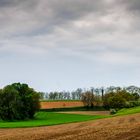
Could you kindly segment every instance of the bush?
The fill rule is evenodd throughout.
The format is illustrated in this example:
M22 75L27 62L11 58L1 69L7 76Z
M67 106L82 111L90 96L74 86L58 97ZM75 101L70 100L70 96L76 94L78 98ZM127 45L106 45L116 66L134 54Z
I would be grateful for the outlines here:
M0 118L3 120L20 120L29 119L33 118L35 113L39 108L40 107L39 102L39 94L36 92L31 88L29 88L27 84L14 83L14 84L6 86L4 89L0 90Z
M114 109L110 109L110 114L112 115L117 113L118 112Z
M113 108L118 109L116 108L121 108L125 107L126 100L122 97L120 96L114 95L116 96L114 96L110 98L109 97L109 102L110 108Z
M104 107L110 109L108 108L113 108L117 109L116 108L118 109L123 108L127 106L130 106L130 103L129 103L132 99L133 101L133 95L129 93L125 90L116 90L118 91L107 93L104 97L104 102L103 100Z

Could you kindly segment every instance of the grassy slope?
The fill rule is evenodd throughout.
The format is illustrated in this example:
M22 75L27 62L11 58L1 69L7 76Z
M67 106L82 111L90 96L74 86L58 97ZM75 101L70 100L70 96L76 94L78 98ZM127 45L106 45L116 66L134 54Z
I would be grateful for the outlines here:
M37 118L33 120L23 121L8 122L0 121L0 128L8 128L25 127L30 127L41 126L50 125L63 124L73 122L78 122L92 120L104 118L107 116L103 116L95 115L96 116L91 115L87 115L71 114L64 114L60 113L44 112L38 112L35 117Z
M140 113L140 106L136 107L130 108L125 108L118 111L116 115L115 113L115 116L118 115L116 116L121 115L127 115L131 114Z
M74 122L80 122L84 121L100 119L102 118L113 117L118 116L131 114L140 113L140 107L133 107L135 108L126 109L122 109L117 112L117 114L110 116L112 115L107 116L93 115L95 116L91 115L87 115L71 114L56 113L52 112L38 112L35 117L36 119L33 120L23 121L8 122L0 121L0 128L10 128L25 127L29 127L42 126L51 125L62 124Z

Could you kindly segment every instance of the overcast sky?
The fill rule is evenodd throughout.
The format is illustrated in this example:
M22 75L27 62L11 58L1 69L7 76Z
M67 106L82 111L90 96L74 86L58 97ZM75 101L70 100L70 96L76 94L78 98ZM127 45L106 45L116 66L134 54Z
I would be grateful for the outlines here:
M83 88L90 87L96 87L113 85L122 86L133 85L140 86L140 0L0 0L0 87L1 87L14 82L19 82L28 83L30 86L39 91L64 90L72 90L79 87Z

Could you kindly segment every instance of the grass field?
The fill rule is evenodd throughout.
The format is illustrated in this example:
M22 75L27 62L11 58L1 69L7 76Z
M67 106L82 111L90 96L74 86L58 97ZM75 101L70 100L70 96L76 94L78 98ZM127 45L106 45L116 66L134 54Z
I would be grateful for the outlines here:
M40 112L36 113L35 118L34 120L19 121L9 122L5 122L1 120L0 123L0 128L10 128L27 127L43 126L54 125L63 124L75 122L80 122L84 121L100 119L109 117L113 117L118 116L131 114L140 113L140 107L133 107L135 108L126 109L122 109L117 112L117 114L113 115L89 115L73 114L58 113L50 112Z
M0 121L0 128L10 128L25 127L29 127L42 126L51 125L62 124L74 122L80 122L85 121L99 119L107 117L105 116L98 115L92 116L94 115L88 115L72 114L55 113L51 112L39 112L35 115L35 119L33 120L20 121L8 122Z

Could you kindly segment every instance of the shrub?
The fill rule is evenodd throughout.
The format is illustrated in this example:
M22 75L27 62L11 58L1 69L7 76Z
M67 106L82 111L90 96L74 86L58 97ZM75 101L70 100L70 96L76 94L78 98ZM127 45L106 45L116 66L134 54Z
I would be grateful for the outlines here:
M109 109L110 108L116 108L114 109L119 108L117 109L123 108L127 106L131 106L130 105L129 101L133 100L133 95L129 93L125 90L116 90L118 91L107 93L104 97L104 102L103 100L104 107Z
M110 108L113 108L118 109L116 108L121 108L125 107L126 100L122 97L120 96L114 95L116 96L114 96L110 98L109 97L109 102Z
M114 109L110 109L110 114L112 115L117 113L118 112Z
M105 94L103 102L104 107L107 109L111 108L110 107L110 104L109 99L115 95L115 93L114 92L110 92L110 93Z
M6 87L1 90L0 91L0 118L3 120L20 120L29 119L33 118L35 113L39 108L40 107L39 102L39 94L36 92L31 88L29 88L27 84L14 83L14 84L6 86Z

